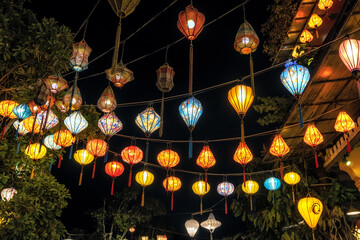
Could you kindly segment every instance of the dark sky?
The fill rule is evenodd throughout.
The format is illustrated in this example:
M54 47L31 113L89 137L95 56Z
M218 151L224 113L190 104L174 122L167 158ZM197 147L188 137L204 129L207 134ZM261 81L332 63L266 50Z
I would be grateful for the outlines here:
M248 57L240 54L234 50L233 44L236 33L243 20L242 7L206 28L194 42L194 91L249 75ZM72 198L68 208L64 210L63 219L70 233L75 228L90 229L91 219L84 213L89 209L100 207L103 197L109 195L111 180L103 171L103 161L99 159L96 180L90 180L91 166L86 168L82 187L77 187L78 175L81 167L73 160L64 162L60 170L54 169L53 174L71 190ZM194 139L214 139L240 136L239 119L227 99L227 93L231 85L195 96L202 102L204 111L194 130ZM180 0L126 43L124 57L125 63L166 45L183 36L176 26L178 15L191 1ZM122 90L113 87L118 103L156 99L161 97L161 93L155 85L156 79L156 71L164 62L165 50L126 66L134 72L135 80L126 85ZM118 20L106 0L102 0L90 19L85 39L93 50L89 58L90 61L113 46ZM76 32L97 1L89 0L35 1L30 5L39 16L53 17ZM183 188L175 194L175 210L165 218L176 231L186 233L184 223L191 216L183 213L199 211L199 198L191 190L191 184L198 180L198 176L179 173L177 175L183 182ZM186 93L188 88L188 53L189 41L185 39L169 49L168 62L175 69L174 88L166 96ZM262 53L263 36L260 31L261 25L267 19L269 14L266 10L270 1L251 0L246 6L246 17L259 36L261 44L254 56L255 72L270 66L268 56ZM140 1L134 13L123 20L122 39L128 36L157 13L170 4L171 0L151 1ZM179 115L178 107L184 98L165 103L164 132L163 138L176 140L187 139L189 135L187 127ZM208 171L221 173L242 172L242 167L233 161L232 156L239 142L210 143L210 147L218 163ZM263 97L288 94L278 79L282 68L256 77L256 94ZM194 1L194 6L206 16L206 24L242 2L238 0L208 1ZM108 83L105 74L79 81L78 85L86 103L95 104ZM144 136L134 122L136 115L147 107L143 105L133 107L117 108L116 113L125 126L120 133L140 137ZM242 222L231 215L223 215L223 203L215 207L215 217L224 223L215 233L215 237L228 236L238 232ZM194 144L194 160L187 159L187 144L173 144L173 149L179 153L181 161L177 168L195 171L203 171L195 162L203 144ZM165 200L169 211L170 201L161 184L165 176L165 171L149 168L155 175L155 182L147 189L145 194ZM80 78L104 71L111 66L112 52L90 64L89 69L80 73ZM245 119L245 134L252 134L268 130L255 122L258 116L251 107ZM217 184L223 181L222 177L210 177L211 192L204 197L204 208L210 207L222 198L215 191ZM258 138L252 138L246 141L255 156L260 156L262 143L270 144L270 136ZM127 139L112 137L110 146L110 150L119 152L131 142ZM166 148L166 144L151 143L149 157L150 163L157 163L156 156L160 151ZM116 190L121 190L127 183L128 167L125 163L125 173L116 180ZM242 177L227 178L236 185L242 183ZM208 233L200 229L198 237L208 237ZM195 218L200 222L208 218L206 214ZM145 142L137 141L138 146L145 150ZM74 41L81 41L83 32L81 31ZM159 114L161 105L157 104L153 106ZM65 77L69 81L73 80L74 73ZM140 169L139 165L134 169L136 173ZM157 132L152 137L158 138Z

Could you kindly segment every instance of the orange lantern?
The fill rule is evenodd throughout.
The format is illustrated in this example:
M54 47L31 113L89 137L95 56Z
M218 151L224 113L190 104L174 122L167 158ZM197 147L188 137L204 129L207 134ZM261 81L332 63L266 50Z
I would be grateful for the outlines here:
M132 166L142 161L143 157L143 153L141 149L136 146L132 145L122 150L121 154L122 160L130 165L130 169L129 176L128 184L129 188L131 186L132 174Z
M62 148L60 154L58 165L58 169L59 168L61 167L62 155L63 148L71 146L74 143L75 139L72 134L69 130L60 130L56 132L55 132L53 137L54 141L55 144L61 146Z
M65 113L69 110L68 109L65 105L63 101L64 100L57 100L56 99L55 104L57 108L60 112Z
M92 155L95 157L92 174L92 178L93 180L95 176L96 164L96 158L100 157L105 156L106 153L108 148L108 144L103 140L99 139L93 139L88 142L86 146L86 150Z
M318 168L319 167L317 155L316 150L316 146L323 142L323 137L320 131L316 128L315 124L311 123L312 124L309 124L307 128L304 136L303 141L314 149L315 155L316 168Z
M1 115L5 118L7 118L5 122L4 128L3 128L1 136L1 140L3 140L5 134L6 126L8 119L15 119L16 117L16 116L13 112L14 107L15 107L19 104L14 101L9 100L5 100L0 102L0 115Z
M94 156L91 154L85 149L80 149L82 150L77 150L74 155L74 157L75 161L79 163L81 166L81 171L79 181L79 185L80 187L82 183L83 171L84 166L89 164L94 160Z
M185 11L180 12L178 17L177 26L179 30L183 33L186 38L190 40L194 40L200 33L203 29L203 27L205 20L205 16L195 8L191 5L190 5L185 8Z
M112 86L108 86L103 92L99 99L97 103L98 108L103 112L105 113L109 113L115 109L117 105L114 92L111 87Z
M166 168L166 176L168 180L168 173L170 168L174 167L179 163L180 159L179 155L174 151L170 149L167 149L160 152L157 157L157 160L160 165ZM168 191L168 189L166 186L166 191Z
M51 93L56 94L61 91L67 88L68 88L68 86L67 81L63 78L59 76L49 76L43 80L45 84L49 89Z
M299 40L301 43L308 44L313 40L313 35L306 29L304 29L300 36Z
M280 134L277 134L274 139L272 143L269 151L271 152L269 153L279 158L280 162L280 169L281 179L283 179L283 170L281 162L281 158L285 155L290 151L290 149Z
M84 39L77 43L74 43L73 46L73 54L70 60L70 64L73 69L77 72L80 72L87 69L88 67L88 58L92 50L87 44Z
M207 171L210 167L214 166L216 162L215 158L208 145L204 145L204 146L198 157L196 161L196 164L203 168L205 172L205 190L207 190Z
M114 182L115 178L119 176L123 173L124 169L124 165L119 162L115 161L110 161L112 162L108 162L105 166L105 171L112 179L111 195L113 195L114 186Z
M209 184L204 182L204 181L201 180L196 182L192 185L192 188L193 192L199 196L200 196L200 213L202 216L202 211L203 207L202 198L204 195L210 191L210 186Z
M35 116L31 116L27 118L22 121L23 123L24 128L29 132L33 133L37 134L35 133L40 133L40 127L36 121L35 118Z
M321 10L325 10L326 11L332 7L333 3L333 1L331 0L319 0L318 4L318 8Z
M173 206L174 192L180 189L182 185L181 180L178 178L174 176L169 176L171 177L167 177L163 182L163 185L166 191L170 191L171 193L171 211L173 211Z
M237 148L233 157L233 158L235 161L243 166L243 178L244 182L246 182L245 169L246 164L247 164L253 160L253 156L250 150L245 142L240 142Z
M355 128L355 123L349 115L344 111L340 111L335 122L335 123L334 127L336 131L345 133L344 134L344 135L354 128ZM346 137L347 143L347 148L349 153L351 152L351 148L350 143L348 139L348 137Z
M319 38L319 34L318 33L317 28L321 26L323 22L322 18L318 15L316 14L312 14L308 22L308 26L311 28L315 28L316 33L316 37Z

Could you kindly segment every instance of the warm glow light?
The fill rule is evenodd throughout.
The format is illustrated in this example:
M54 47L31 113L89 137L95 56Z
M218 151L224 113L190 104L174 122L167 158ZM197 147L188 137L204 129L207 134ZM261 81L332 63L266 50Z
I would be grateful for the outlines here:
M163 181L163 187L168 191L173 192L179 190L181 188L182 184L180 179L176 177L172 176L168 177Z
M191 19L187 21L187 24L188 28L189 28L191 29L195 27L195 22Z
M100 157L105 156L108 146L108 145L104 140L98 139L94 139L87 142L86 149L89 153L95 157Z
M320 16L316 14L312 14L308 22L308 26L311 28L317 28L322 25L323 21L321 17Z
M68 86L67 82L64 78L57 76L49 76L43 80L45 84L49 89L51 93L56 94L61 91L67 88L68 88Z
M108 162L105 166L105 171L110 177L115 178L119 176L123 173L124 169L124 167L120 162L114 161L110 161L112 162Z
M196 182L192 185L192 189L194 193L200 196L202 196L209 192L210 190L210 186L207 182L207 186L205 189L205 182L201 180Z
M346 66L349 70L351 72L355 74L359 71L360 71L360 41L355 39L346 39L340 44L339 49L339 55L342 61Z
M305 50L302 50L301 46L300 45L296 45L293 50L292 55L293 59L294 58L300 57L304 52L305 54Z
M40 144L41 143L36 143L29 145L25 150L25 154L29 156L30 158L35 160L43 158L46 154L47 151L45 146Z
M246 193L250 195L252 195L256 193L259 189L259 185L256 181L250 180L248 180L242 184L242 190Z
M349 115L344 111L340 111L335 122L335 123L334 127L336 131L345 133L355 128L355 123Z
M141 149L136 146L132 145L131 146L124 148L121 153L122 160L127 163L131 165L139 163L143 158L143 153Z
M13 188L4 188L1 192L1 199L4 201L9 201L13 198L16 193L17 195L17 190Z
M190 237L193 238L198 230L199 228L199 224L196 220L192 219L185 221L185 227Z
M57 150L61 149L61 146L60 146L56 144L55 145L54 138L53 139L54 135L49 135L45 137L44 141L44 145L48 148L53 150Z
M27 118L22 121L24 128L29 132L35 133L39 133L40 131L40 125L36 122L35 117L36 116L31 116Z
M287 154L290 150L290 149L280 134L277 134L274 139L271 145L270 150L270 154L274 155L275 156L280 158Z
M205 16L195 8L191 5L190 5L185 8L185 11L180 12L178 16L177 26L179 30L183 33L186 38L190 40L194 40L200 33L203 29L203 27L205 20Z
M241 54L250 54L251 52L255 52L259 43L259 38L254 30L250 24L246 21L242 24L241 24L239 28L235 37L234 45L234 49L240 53Z
M295 185L300 182L301 178L300 175L294 172L289 172L284 175L284 180L287 184L291 185Z
M82 150L77 150L74 154L74 159L82 166L89 164L94 160L94 156L89 153L86 149L80 149Z
M115 87L124 87L124 85L133 80L134 80L134 76L133 72L129 69L123 64L119 63L121 64L118 64L114 73L111 72L111 68L105 71L107 79L113 82Z
M318 5L319 9L322 10L327 10L331 8L333 4L333 1L331 0L319 0Z
M202 222L201 223L201 227L202 227L210 231L210 233L213 233L215 229L221 226L221 222L215 219L215 217L213 213L210 213L208 219ZM211 238L212 240L212 237Z
M56 144L64 148L64 147L68 147L72 145L75 140L75 139L71 133L70 131L66 130L60 130L56 132L55 132L53 137L55 144Z
M7 117L12 119L16 118L16 116L13 112L14 107L15 107L19 104L14 101L9 100L5 100L0 102L0 115L4 116L2 117Z
M154 175L150 172L146 170L145 170L137 173L135 177L136 182L140 184L143 188L144 187L148 186L152 184L154 180Z
M19 122L19 120L16 120L13 124L14 127L20 136L22 136L28 133L30 133L24 128L23 124L23 121Z
M111 113L107 114L104 114L98 121L98 126L103 133L107 138L109 138L117 133L121 130L122 130L123 126L122 122L118 119L114 112Z
M84 39L82 41L73 44L73 54L70 61L70 64L73 69L78 72L85 70L88 68L88 58L92 50L87 44Z
M157 160L160 165L168 169L169 168L175 167L180 161L180 158L178 154L174 151L170 149L168 149L161 151L157 156Z
M135 122L140 129L145 133L145 135L149 137L153 132L160 128L160 123L161 119L160 117L155 111L153 107L149 107L147 108L139 114L137 116L135 120Z
M115 95L111 87L112 86L108 86L103 92L99 99L97 103L98 108L103 112L106 113L108 113L116 109L117 103L115 97Z
M205 145L199 155L195 163L201 167L206 170L211 167L215 165L216 161L215 158L208 145Z
M253 156L250 150L246 144L245 142L240 142L233 157L234 160L240 164L244 166L245 165L251 161L253 160Z
M300 36L299 41L302 43L310 43L313 39L314 38L312 34L306 29L304 29Z
M238 85L229 90L228 95L228 100L239 116L244 116L248 110L252 103L254 99L254 96L251 87L244 85Z
M315 229L323 210L323 206L322 202L318 199L313 197L307 197L299 200L298 205L298 209L301 215L310 228Z
M305 143L312 147L315 147L324 141L323 137L320 131L316 128L315 124L311 123L312 124L309 124L306 130L303 140Z

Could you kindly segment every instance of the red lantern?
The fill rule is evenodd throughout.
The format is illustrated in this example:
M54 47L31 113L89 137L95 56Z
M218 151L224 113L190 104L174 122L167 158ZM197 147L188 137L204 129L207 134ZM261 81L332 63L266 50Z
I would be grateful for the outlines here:
M203 29L203 27L205 20L205 16L195 8L191 5L190 5L185 8L185 11L180 12L178 18L177 26L180 31L184 34L186 38L190 40L194 40L200 33Z
M113 195L114 183L115 178L119 176L123 173L124 169L124 167L120 162L114 161L110 161L112 162L108 162L105 166L105 171L112 179L111 195Z
M136 146L132 145L130 146L125 148L121 153L122 160L130 165L130 169L129 176L128 184L129 188L131 186L132 174L132 166L135 164L140 163L143 158L143 153L141 149Z
M253 156L250 150L246 144L246 143L241 141L238 146L235 153L233 158L235 161L243 166L243 178L244 182L246 182L245 169L246 164L247 164L253 160Z
M271 154L279 158L280 162L280 167L281 179L283 179L283 170L281 162L281 158L290 151L290 149L280 134L277 134L274 139L270 148L270 154Z
M312 124L309 124L307 128L303 139L305 143L312 147L314 149L315 155L316 168L318 168L319 167L317 155L316 150L316 146L323 142L323 137L320 131L316 128L315 124L311 123Z
M166 174L167 180L168 178L168 172L170 168L174 167L179 163L180 159L179 155L174 151L170 149L167 149L160 152L157 157L157 160L160 165L166 168L167 173ZM166 192L168 190L167 186L166 188Z
M92 176L92 180L95 176L96 164L96 158L100 157L105 156L106 153L108 148L108 144L103 140L99 139L93 139L88 142L86 146L86 150L92 155L95 157L93 168Z
M210 167L214 166L216 162L215 158L208 145L205 145L199 155L196 161L196 164L203 168L205 172L205 191L207 191L207 171Z
M171 192L171 211L173 211L173 206L174 192L180 189L182 184L180 179L174 176L169 176L171 177L167 177L163 182L163 185L166 190Z

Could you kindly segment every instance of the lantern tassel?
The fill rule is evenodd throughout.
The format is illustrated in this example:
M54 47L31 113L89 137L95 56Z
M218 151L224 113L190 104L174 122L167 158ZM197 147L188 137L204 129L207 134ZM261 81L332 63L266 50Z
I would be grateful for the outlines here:
M160 126L159 133L159 137L162 137L163 133L163 123L164 107L164 92L162 92L161 106L160 119Z
M115 178L113 178L112 180L111 193L111 197L113 195L114 187L114 182Z
M171 199L171 211L173 211L173 207L174 197L174 192L172 192Z
M316 168L319 168L318 157L315 149L314 148L315 160Z
M34 175L35 167L35 163L34 166L33 166L31 174L30 179L33 179Z
M57 168L59 169L61 167L62 155L62 150L63 150L62 148L60 154Z
M317 28L315 28L316 38L319 38L319 34Z
M295 197L294 188L293 187L295 186L292 185L292 195L294 206L295 204L296 200L295 202Z
M49 166L49 171L50 173L52 168L53 162L53 158L51 158L50 167Z
M251 52L250 51L249 58L250 71L251 83L251 87L253 92L253 96L255 96L255 89L254 78L254 74L253 61Z
M16 155L17 153L18 155L20 147L21 143L20 140L17 145Z
M250 195L250 208L252 212L253 210L252 197L252 195Z
M303 126L304 128L303 117L301 106L299 102L298 106L299 116L300 125L301 129Z
M117 64L118 60L119 48L120 44L121 30L121 23L122 17L120 17L116 35L115 44L114 53L112 61L111 73L114 74L116 71Z
M243 178L244 184L246 181L246 176L245 169L245 165L243 165Z
M283 179L284 178L283 173L283 168L281 163L281 159L280 162L280 171L281 179Z
M95 158L94 162L92 174L92 178L93 180L95 176L96 166L96 160Z
M144 199L145 201L144 194L144 189L145 189L143 186L142 196L141 203L141 207L145 206L144 205Z
M347 149L348 153L351 153L352 150L351 147L349 140L347 138L346 142L347 140Z
M72 159L73 149L74 144L72 144L70 148L69 156L69 160L71 160Z
M207 192L207 168L205 171L205 192Z
M314 229L312 231L312 236L313 240L315 240Z
M200 198L201 202L200 200L200 215L202 215L203 211L203 207L202 196Z
M128 183L128 187L131 187L132 175L132 166L130 166L130 169Z
M79 180L79 184L77 185L81 186L82 182L83 174L83 166L82 166Z
M228 210L227 201L227 197L225 197L225 214L228 214Z
M188 158L191 159L192 159L193 155L193 146L192 137L192 133L190 130L189 145Z

